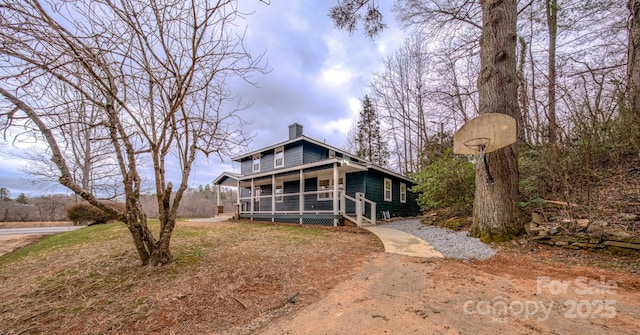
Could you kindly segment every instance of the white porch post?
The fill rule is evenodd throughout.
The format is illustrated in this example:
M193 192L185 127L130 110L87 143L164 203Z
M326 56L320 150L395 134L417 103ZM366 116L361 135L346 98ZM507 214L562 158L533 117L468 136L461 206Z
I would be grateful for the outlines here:
M275 217L274 219L276 208L275 193L276 188L275 179L275 175L272 175L272 195L271 199L272 205L272 222L275 222Z
M250 187L250 199L251 203L250 204L250 209L251 219L253 222L254 206L255 201L254 196L255 196L254 191L254 180L252 177Z
M236 209L237 219L240 219L240 214L242 211L240 196L241 197L240 181L241 180L237 179L236 184L237 188L236 189Z
M221 195L220 197L221 188L220 184L219 184L215 186L217 186L216 199L216 210L215 214L216 216L221 213L218 213L218 209L220 206L220 201Z
M357 226L361 226L362 224L362 209L364 206L364 202L360 200L357 196L356 198L355 206L356 210L356 222Z
M301 224L303 223L303 219L302 217L304 213L304 174L302 169L301 168L299 175L299 180L300 178L299 185L299 212L300 216L299 223Z
M333 225L336 226L338 225L338 221L337 216L339 214L338 209L339 211L339 200L338 196L339 192L339 173L337 165L337 162L334 162L333 165L333 214L334 216Z

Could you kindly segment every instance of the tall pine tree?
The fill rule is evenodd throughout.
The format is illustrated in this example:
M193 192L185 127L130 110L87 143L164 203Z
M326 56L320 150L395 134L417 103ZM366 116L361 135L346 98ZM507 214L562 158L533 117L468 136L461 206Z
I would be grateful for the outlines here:
M369 98L367 94L362 102L362 107L357 124L356 147L356 154L360 157L364 158L377 165L382 166L386 166L389 155L386 145L381 136L380 125L377 112L370 98Z

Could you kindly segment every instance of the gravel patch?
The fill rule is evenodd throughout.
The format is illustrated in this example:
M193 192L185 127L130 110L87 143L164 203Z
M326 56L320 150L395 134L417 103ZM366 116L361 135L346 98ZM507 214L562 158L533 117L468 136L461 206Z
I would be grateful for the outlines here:
M493 249L476 238L468 236L468 232L464 231L457 232L446 228L421 224L420 219L408 219L385 223L384 226L406 232L423 239L446 257L467 261L472 259L485 260L491 257L496 253Z

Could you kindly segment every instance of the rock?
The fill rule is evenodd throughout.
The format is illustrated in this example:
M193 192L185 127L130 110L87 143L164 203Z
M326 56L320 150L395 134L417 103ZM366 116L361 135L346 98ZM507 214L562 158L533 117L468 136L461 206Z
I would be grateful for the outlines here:
M580 228L587 228L589 225L590 221L587 219L576 219L575 221L575 225Z
M590 222L587 228L587 232L592 233L602 233L605 228L607 225L607 223L602 221L592 221L594 222Z
M582 248L596 249L600 249L605 248L605 245L598 243L592 243L578 242L576 243L572 243L572 246L574 246Z
M542 215L538 213L534 212L532 214L532 223L539 225L545 221Z
M612 246L630 249L633 249L640 250L640 243L631 243L615 241L605 241L604 244L608 246Z
M639 238L637 235L629 231L621 229L614 228L610 228L603 231L607 236L614 237L615 240L621 239L626 241L626 240L630 239Z
M538 235L540 236L535 236L531 237L531 240L536 241L544 240L548 240L549 238L548 236L544 235Z
M560 232L560 228L558 227L551 227L550 229L549 227L549 231L548 229L550 235L555 235L559 233Z
M531 224L528 226L528 230L533 232L537 232L544 231L548 230L548 228L543 226L535 226Z

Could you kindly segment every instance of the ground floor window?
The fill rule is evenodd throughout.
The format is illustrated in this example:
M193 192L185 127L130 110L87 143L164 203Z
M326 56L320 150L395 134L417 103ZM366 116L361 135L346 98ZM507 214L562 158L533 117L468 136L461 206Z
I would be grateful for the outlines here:
M333 189L333 179L323 178L318 178L318 191L328 191L322 193L318 193L318 200L329 200L333 199L333 192L328 192ZM344 178L340 177L339 180L338 188L341 192L344 188Z
M406 196L407 192L406 185L405 183L400 183L400 202L402 203L406 203Z
M387 178L384 178L384 201L392 201L392 180Z
M275 187L275 201L278 202L283 202L283 195L282 197L283 191L283 183L277 183Z

